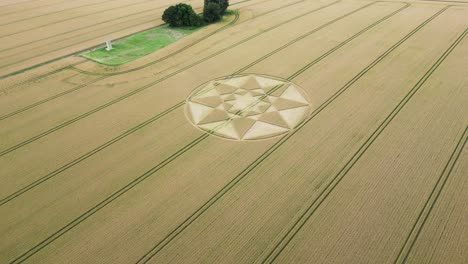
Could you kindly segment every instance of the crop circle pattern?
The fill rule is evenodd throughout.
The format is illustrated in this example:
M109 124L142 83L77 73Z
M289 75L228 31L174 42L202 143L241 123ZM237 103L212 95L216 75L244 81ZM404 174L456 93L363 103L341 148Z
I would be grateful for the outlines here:
M295 84L289 81L277 78L257 75L235 75L217 79L204 84L193 91L188 97L185 109L187 117L194 126L205 132L225 139L236 140L256 140L274 137L287 133L297 127L310 114L311 106L304 91Z

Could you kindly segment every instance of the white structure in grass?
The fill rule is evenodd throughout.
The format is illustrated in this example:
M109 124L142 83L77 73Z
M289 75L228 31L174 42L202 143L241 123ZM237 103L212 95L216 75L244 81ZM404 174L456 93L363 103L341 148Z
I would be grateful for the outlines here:
M255 140L269 138L285 134L297 127L311 113L311 105L304 91L296 85L287 80L267 76L249 75L238 75L225 77L204 84L193 91L188 98L185 111L188 118L193 125L205 132L222 138L234 140Z
M113 49L112 45L111 40L107 41L106 42L106 50L109 51Z

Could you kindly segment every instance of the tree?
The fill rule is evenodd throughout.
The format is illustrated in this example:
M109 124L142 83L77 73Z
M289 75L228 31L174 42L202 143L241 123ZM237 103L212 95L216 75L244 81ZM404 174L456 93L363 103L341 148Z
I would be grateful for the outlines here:
M225 14L226 11L229 6L229 0L218 0L219 2L219 4L222 10L222 14Z
M205 0L205 7L210 3L215 3L219 5L221 9L221 14L223 14L224 15L229 5L229 0Z
M197 27L203 26L204 25L204 21L203 20L200 16L195 13L191 14L190 14L189 18L189 22L190 26Z
M206 23L212 23L218 21L222 18L222 10L219 4L211 2L204 6L203 17Z
M203 23L202 19L196 14L191 6L186 4L181 3L174 6L171 6L164 11L162 18L162 20L168 24L172 27L193 26L201 26Z

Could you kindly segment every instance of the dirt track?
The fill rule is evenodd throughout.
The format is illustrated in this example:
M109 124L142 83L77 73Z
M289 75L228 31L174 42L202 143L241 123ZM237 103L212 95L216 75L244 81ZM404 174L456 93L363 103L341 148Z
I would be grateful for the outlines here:
M468 74L468 4L431 1L402 2L279 0L252 0L233 5L240 12L220 23L206 28L161 51L118 68L104 67L71 56L0 81L3 92L0 96L0 215L0 235L0 261L17 263L27 261L43 263L82 262L126 263L131 262L174 263L306 263L312 261L325 263L388 262L439 263L449 259L451 263L462 263L467 259L466 218L466 162ZM311 99L313 111L300 126L285 136L258 141L236 141L219 139L194 128L184 115L185 99L196 86L218 77L240 73L264 74L290 80L300 86ZM121 28L111 24L122 35L161 23L144 15L134 20L118 18L157 6L151 0L119 9L130 1L114 1L112 6L89 0L81 2L93 8L82 7L73 2L35 0L7 6L0 21L1 35L9 34L17 20L25 19L47 24L67 16L66 10L79 10L83 13L100 10L122 24ZM56 41L49 36L70 28L64 23L45 25L46 32L33 37L37 40L24 50L13 48L12 36L6 37L0 52L2 58L1 73L18 70L99 43L101 32L110 32L109 26L87 27L81 39L76 38L64 49L60 43L68 43L66 34ZM84 26L71 18L72 26ZM31 14L32 7L45 14L37 13ZM165 6L175 1L167 1L157 5ZM192 1L194 6L200 6L202 1Z

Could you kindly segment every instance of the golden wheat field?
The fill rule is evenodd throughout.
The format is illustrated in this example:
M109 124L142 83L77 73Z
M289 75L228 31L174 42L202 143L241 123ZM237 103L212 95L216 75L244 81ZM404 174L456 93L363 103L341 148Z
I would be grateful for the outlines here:
M380 263L468 263L468 1L340 0L230 0L231 15L149 55L121 66L105 66L76 55L109 39L119 38L162 24L161 15L165 8L182 1L170 0L0 0L0 230L0 263ZM202 10L203 0L189 0L195 11Z

